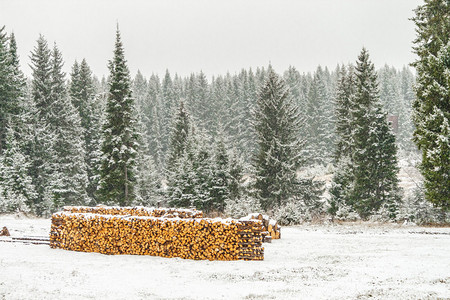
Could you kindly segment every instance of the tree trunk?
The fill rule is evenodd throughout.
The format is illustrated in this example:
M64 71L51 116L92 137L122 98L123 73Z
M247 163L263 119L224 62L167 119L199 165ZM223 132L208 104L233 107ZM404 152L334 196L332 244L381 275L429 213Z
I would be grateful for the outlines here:
M128 205L128 180L127 171L127 167L125 164L124 168L125 182L125 200L124 204L127 205Z

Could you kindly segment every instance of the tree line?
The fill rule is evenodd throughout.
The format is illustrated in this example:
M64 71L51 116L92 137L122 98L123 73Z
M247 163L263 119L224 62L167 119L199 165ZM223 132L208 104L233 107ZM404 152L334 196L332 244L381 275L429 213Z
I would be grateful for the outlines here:
M55 43L51 48L42 35L30 55L32 74L28 80L20 70L15 37L6 33L4 26L0 31L0 149L1 155L0 178L0 211L28 211L38 215L47 215L65 205L163 205L199 208L209 213L243 214L247 210L268 210L289 224L306 216L327 212L333 217L354 213L365 219L374 214L396 219L403 204L397 176L399 155L404 156L418 152L412 140L414 129L416 142L420 147L431 146L419 137L424 132L430 135L419 115L426 111L419 97L431 95L420 90L430 87L420 82L429 80L430 73L418 72L420 83L414 92L415 76L406 66L401 70L386 66L376 71L365 48L353 65L339 65L333 71L320 67L313 73L302 74L292 67L279 76L272 67L243 70L236 74L213 77L209 82L203 71L184 78L166 72L162 80L155 74L147 79L139 72L132 81L127 65L119 30L117 29L113 57L109 62L109 76L100 80L93 75L86 60L74 63L69 77L64 73L62 54ZM436 117L427 126L440 122L443 133L437 134L438 148L444 151L443 164L427 154L422 163L428 200L446 209L449 195L436 194L435 177L448 181L448 142L445 138L447 112L433 108ZM320 165L335 169L328 197L323 196L324 184L300 171ZM445 42L441 42L433 72L447 71ZM417 11L417 20L425 18L428 3ZM389 115L398 117L398 127L392 128L388 122ZM431 171L424 172L429 164L434 166Z

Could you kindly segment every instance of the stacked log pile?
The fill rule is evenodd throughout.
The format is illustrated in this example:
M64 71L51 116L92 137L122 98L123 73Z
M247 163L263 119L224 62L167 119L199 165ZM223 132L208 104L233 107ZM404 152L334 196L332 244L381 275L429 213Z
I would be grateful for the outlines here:
M122 254L149 255L167 257L179 257L188 259L231 260L263 260L264 257L261 234L263 227L262 221L241 221L229 219L184 218L176 217L171 218L120 214L111 215L112 209L97 210L105 214L87 212L81 213L71 211L84 211L85 207L78 210L73 207L62 212L53 214L50 238L50 247L87 252L96 252L106 254Z
M269 243L274 239L280 239L281 237L281 228L278 224L276 220L271 219L267 216L259 213L254 213L240 219L243 220L258 220L262 221L263 225L263 229L262 234L261 232L263 242L269 242Z
M193 209L167 208L163 208L131 207L112 207L100 205L96 207L80 206L64 206L63 211L75 213L90 213L106 215L119 215L142 216L173 218L177 217L180 218L203 218L203 212Z
M239 243L238 241L239 248L239 252L238 259L249 260L263 260L264 256L262 244L263 239L261 234L263 230L263 226L262 222L248 221L241 221L238 223L238 227Z

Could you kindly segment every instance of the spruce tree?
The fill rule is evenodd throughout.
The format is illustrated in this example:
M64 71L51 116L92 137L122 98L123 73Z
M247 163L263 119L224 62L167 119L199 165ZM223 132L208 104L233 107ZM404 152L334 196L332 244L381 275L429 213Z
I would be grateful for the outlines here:
M179 105L178 111L173 120L171 136L171 141L167 161L167 183L166 198L170 206L185 207L193 207L194 203L197 199L197 175L193 165L196 158L195 150L196 150L195 144L196 140L192 137L193 133L190 123L191 123L189 116L184 107L183 100Z
M80 117L81 126L83 130L83 134L85 158L85 162L88 181L86 190L92 204L94 204L98 185L100 156L101 123L102 105L100 102L100 97L95 96L95 89L93 77L90 68L85 59L83 59L80 65L76 61L72 67L71 80L69 90L71 101L73 105L77 110Z
M4 26L0 28L0 155L5 147L7 127L11 125L7 121L14 121L14 118L20 114L21 97L23 96L23 90L25 83L24 77L19 68L19 62L17 54L17 47L14 34L8 37Z
M162 117L160 121L161 127L161 152L161 157L164 157L164 153L166 153L169 146L170 136L170 132L172 117L178 106L179 99L177 95L175 90L173 81L170 74L167 69L161 85L161 97Z
M10 104L9 94L10 84L9 76L10 76L10 63L8 55L8 39L6 31L4 26L0 28L0 154L5 147L6 131L7 125L7 121L9 116Z
M205 130L192 126L192 132L189 136L188 147L188 158L190 158L192 162L192 169L194 176L194 187L195 195L193 205L198 209L203 210L208 213L214 209L214 199L211 193L213 186L213 172L214 172L211 142L211 138Z
M307 158L307 164L327 164L331 159L333 147L333 126L332 113L333 111L330 94L328 88L328 80L329 74L319 66L314 74L313 80L308 91L305 112L305 124L304 128L307 134L305 147L303 152Z
M377 211L389 202L391 212L399 197L398 180L397 176L398 168L397 163L395 139L387 124L386 114L382 110L381 103L379 99L377 77L374 66L369 59L368 51L363 48L355 67L356 86L354 100L354 107L352 113L352 125L353 129L352 136L353 142L352 149L353 184L349 204L354 207L364 219Z
M182 100L179 105L178 111L174 118L172 128L170 146L167 161L167 168L170 172L173 167L176 163L177 159L181 157L185 151L190 128L189 116L184 106L184 102Z
M256 105L256 109L254 117L254 126L257 137L257 150L254 162L256 181L255 183L256 195L260 201L263 208L267 209L279 206L286 202L290 198L296 194L298 186L296 176L296 172L301 162L300 152L300 143L298 139L299 127L299 121L298 108L293 102L283 80L270 68L265 83L262 87Z
M35 213L39 215L50 213L53 209L53 202L52 189L49 183L54 172L54 168L53 160L55 157L53 150L56 135L54 129L50 124L52 105L52 69L51 54L46 39L40 34L36 45L31 54L31 67L32 71L31 88L31 99L28 105L28 119L34 132L29 135L31 142L27 143L26 148L26 152L32 160L29 172L36 190L37 195L33 208Z
M23 107L23 99L25 91L26 83L26 79L23 73L20 68L20 63L19 58L17 52L17 46L15 37L14 33L11 33L9 39L9 63L11 74L10 81L11 79L10 92L10 98L12 103L10 111L11 114L17 117L22 111Z
M422 152L422 160L420 168L424 177L425 195L427 200L446 211L450 211L450 147L449 143L450 97L450 4L448 0L424 0L426 2L415 10L416 16L412 19L415 23L417 36L414 42L414 51L419 58L412 64L416 69L417 79L415 90L417 98L414 104L414 123L416 127L414 134L414 141Z
M131 83L129 71L125 60L124 51L119 30L117 27L114 54L113 58L109 63L109 67L110 73L108 85L109 89L106 110L106 119L103 129L102 158L100 174L100 187L98 193L99 200L105 203L124 205L128 205L132 203L134 199L135 172L136 158L138 145L137 141L138 137L135 127L134 100L131 94Z
M67 93L65 81L65 74L62 70L64 64L61 53L55 44L52 52L51 63L51 89L50 98L51 104L50 108L49 125L55 135L54 142L52 146L53 156L51 159L53 170L49 184L52 188L53 201L56 208L66 205L83 205L89 202L86 191L87 183L87 178L85 158L85 152L84 131L81 125L80 115L77 110L73 105Z
M409 68L403 67L399 75L400 77L400 86L402 102L401 105L401 114L399 117L399 133L396 138L400 148L408 152L416 152L417 148L413 141L413 134L415 127L413 123L412 117L413 107L413 102L415 99L414 91L413 87L415 82L415 77Z
M169 129L164 126L170 127L169 124L165 124L164 113L165 115L161 84L158 76L152 75L149 80L148 85L148 91L144 106L141 106L143 122L147 125L147 136L150 149L157 168L160 172L164 168L167 149L166 149L168 142L166 132Z
M354 108L354 101L356 84L353 66L343 66L338 81L335 102L336 131L337 141L335 147L335 158L336 170L333 176L331 187L329 191L331 196L328 211L333 218L342 206L349 201L354 178L352 161L353 147L353 118L352 111Z
M233 147L228 154L229 160L228 175L229 173L228 190L228 195L230 200L237 201L243 196L245 191L243 185L242 186L244 174L244 163L240 155L238 154L237 150Z
M140 121L139 111L138 110L137 125L137 130L139 134L138 140L139 146L136 161L137 161L136 174L136 188L135 186L136 197L134 201L134 204L145 206L155 206L160 204L160 195L159 195L161 187L160 180L156 170L155 163L150 153L149 146L145 137L146 126Z
M335 149L335 160L338 161L343 157L349 157L352 152L351 146L352 144L352 138L351 113L352 103L355 91L355 79L353 67L351 65L347 68L343 66L338 83L335 101L336 134L338 138Z
M4 119L1 135L5 134L0 141L0 148L4 150L0 165L0 180L3 190L0 202L0 211L21 211L28 212L33 206L36 195L35 189L29 174L31 164L31 160L29 156L25 154L24 142L29 142L29 137L26 133L26 128L31 125L27 121L27 116L25 97L25 77L20 69L20 65L15 37L12 32L9 38L9 48L4 44L6 35L2 32L5 28L0 28L0 62L0 74L9 74L6 78L1 76L1 89L0 94L2 111L1 114ZM8 54L6 57L4 52L7 48ZM6 97L9 97L5 103Z

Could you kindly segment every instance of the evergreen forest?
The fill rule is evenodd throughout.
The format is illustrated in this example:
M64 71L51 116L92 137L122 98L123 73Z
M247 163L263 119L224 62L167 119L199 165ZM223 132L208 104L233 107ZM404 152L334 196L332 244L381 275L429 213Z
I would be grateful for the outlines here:
M424 222L449 221L450 197L449 186L449 90L450 74L449 13L445 8L433 11L433 5L446 5L443 1L428 1L416 10L417 39L415 45L419 60L400 69L389 66L375 66L370 59L370 49L362 48L352 64L337 64L334 69L318 66L314 72L303 73L292 66L285 70L276 70L270 65L245 70L232 74L206 74L199 70L186 77L178 76L175 70L168 70L163 74L130 74L127 63L127 52L118 27L110 57L104 58L110 73L101 78L92 73L88 60L66 62L56 43L49 43L43 35L39 36L28 58L18 58L16 38L9 28L0 27L0 213L21 212L45 217L67 205L96 205L192 207L202 210L209 216L241 217L251 212L266 212L283 224L294 224L319 219L336 220L384 220ZM415 187L404 190L399 173L403 166L418 168L423 176L415 178ZM27 78L19 67L22 59L28 60L33 73ZM67 74L62 70L69 63L72 71Z

